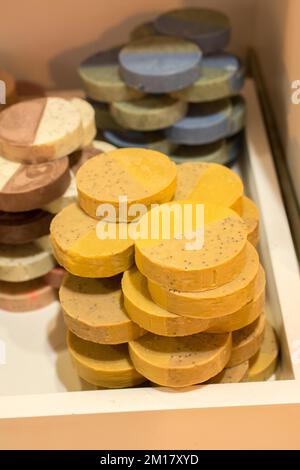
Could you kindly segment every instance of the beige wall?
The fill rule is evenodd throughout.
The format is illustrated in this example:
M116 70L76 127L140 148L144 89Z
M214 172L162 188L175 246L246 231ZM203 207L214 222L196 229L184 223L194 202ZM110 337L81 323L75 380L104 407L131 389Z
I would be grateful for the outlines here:
M259 53L265 77L269 90L279 130L285 149L290 170L300 205L300 105L291 104L291 83L295 80L300 80L300 0L262 0L257 3L257 33L255 37L255 44Z
M126 40L128 33L132 27L144 21L155 17L161 11L186 5L203 5L220 8L228 13L233 23L232 49L243 54L251 36L253 11L253 0L117 0L1 0L1 8L0 49L1 66L8 68L20 79L32 80L50 87L71 87L77 84L76 67L83 58L100 49Z

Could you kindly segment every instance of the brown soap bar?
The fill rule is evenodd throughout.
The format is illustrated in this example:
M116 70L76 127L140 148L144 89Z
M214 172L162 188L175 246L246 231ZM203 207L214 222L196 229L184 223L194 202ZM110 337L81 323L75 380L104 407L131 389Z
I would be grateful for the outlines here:
M64 277L66 273L65 269L59 266L56 266L47 273L43 278L48 285L55 289L59 289L61 287Z
M0 210L7 212L19 212L37 209L49 203L63 194L70 183L69 160L65 158L50 162L29 165L25 165L9 161L0 156Z
M12 312L25 312L42 308L54 301L57 300L57 293L49 286L45 282L42 278L36 279L24 282L16 283L0 281L0 308Z
M45 211L37 209L33 211L27 212L12 213L6 212L0 212L0 243L7 244L25 244L50 233L50 225L53 215Z

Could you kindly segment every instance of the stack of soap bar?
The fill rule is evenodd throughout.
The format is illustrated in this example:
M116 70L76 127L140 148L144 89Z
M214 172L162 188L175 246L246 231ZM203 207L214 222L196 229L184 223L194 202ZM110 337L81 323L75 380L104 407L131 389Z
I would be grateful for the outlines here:
M166 12L149 23L139 26L132 31L129 43L106 51L101 51L83 61L78 70L83 86L96 111L97 126L107 141L119 147L144 147L165 152L177 162L193 160L223 163L229 166L241 155L241 134L245 121L245 103L239 94L244 84L245 70L243 63L237 56L224 51L229 42L231 30L229 19L222 13L208 9L196 8L184 8ZM219 152L211 144L219 144Z
M51 237L56 259L67 272L59 293L64 319L69 332L67 342L74 365L80 377L96 386L113 388L135 386L147 380L158 385L177 388L198 384L231 383L268 376L268 371L273 371L276 363L272 349L270 360L263 360L264 343L275 345L263 335L270 328L265 315L265 274L255 247L258 237L259 214L254 203L245 196L242 181L231 169L215 163L192 162L176 165L166 156L156 151L137 148L125 148L107 152L88 159L76 173L78 200L55 216L51 224ZM183 216L178 225L173 216L178 209ZM127 196L127 205L124 210L120 196ZM203 220L196 217L203 209ZM180 227L187 230L182 235ZM197 238L200 232L204 238Z
M55 298L55 291L61 283L63 273L57 270L49 240L50 224L54 213L62 206L72 202L72 189L75 185L73 176L82 163L92 156L99 154L102 151L91 146L96 133L94 110L89 103L79 98L66 99L51 97L30 100L18 103L4 109L0 115L0 287L1 307L9 311L26 311L44 306Z

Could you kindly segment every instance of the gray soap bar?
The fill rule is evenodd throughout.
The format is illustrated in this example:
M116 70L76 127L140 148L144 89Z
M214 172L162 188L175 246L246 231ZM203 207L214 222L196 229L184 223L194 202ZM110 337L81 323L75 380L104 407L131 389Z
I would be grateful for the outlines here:
M167 140L162 132L142 132L127 130L123 129L125 130L119 131L106 130L103 132L103 136L106 141L118 147L123 148L146 148L159 151L169 155L177 145Z
M169 128L165 130L165 134L168 139L178 144L193 145L200 145L209 143L233 135L241 130L244 126L245 114L245 106L243 101L239 96L234 98L198 104L190 104L187 116L179 121Z
M119 54L120 70L120 74L128 86L140 91L150 93L166 93L181 89L190 85L199 78L201 72L200 66L202 54L198 46L189 41L183 39L159 36L153 36L135 41L124 47Z
M163 14L155 20L154 25L158 32L165 35L182 37L196 42L205 54L217 52L225 48L229 42L231 29L229 20L227 16L220 12L208 9L194 8L188 8L170 11Z

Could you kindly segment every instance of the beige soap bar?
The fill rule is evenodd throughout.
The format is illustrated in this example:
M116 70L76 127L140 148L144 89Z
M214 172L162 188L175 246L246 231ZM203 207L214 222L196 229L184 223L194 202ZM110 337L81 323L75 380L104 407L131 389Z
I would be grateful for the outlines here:
M122 279L122 287L124 298L124 306L129 317L147 331L163 336L188 336L206 330L210 324L209 320L205 319L189 318L173 314L155 303L150 296L147 285L147 280L134 266L130 270L125 272Z
M234 331L232 334L232 351L230 359L228 363L228 367L232 367L241 363L248 360L256 354L261 346L264 336L265 327L266 323L266 318L263 312L258 319L257 319L251 324L239 330Z
M81 146L83 148L88 145L90 145L95 137L97 132L95 120L95 113L94 109L91 104L85 100L76 97L71 99L71 103L80 114L81 118L82 128L83 132L83 136Z
M72 274L82 277L89 277L93 278L102 277L110 277L125 271L130 268L134 261L134 242L127 235L127 224L119 224L107 223L102 225L103 231L102 235L109 234L107 239L99 238L97 227L97 220L90 217L86 214L75 204L71 204L54 217L50 226L51 239L56 259L64 268ZM124 230L125 239L120 239L121 230Z
M248 381L254 382L255 381L264 381L271 377L274 372L275 372L278 360L279 352L279 348L278 343L275 332L269 322L267 322L266 325L264 337L261 347L258 353L250 360L250 364L248 377Z
M117 344L126 343L143 335L146 332L136 324L128 317L124 308L120 276L104 279L98 279L82 278L68 274L64 278L63 284L59 292L59 296L64 315L65 322L67 326L75 335L92 342L104 344Z
M0 245L0 280L10 282L20 282L32 280L47 274L56 264L52 252L51 245L49 241L49 237L45 236L34 241L23 245Z
M245 264L241 271L229 282L217 288L198 292L190 292L180 291L176 289L167 289L155 282L148 280L148 286L150 294L154 301L163 308L178 315L203 319L218 320L235 312L244 306L253 299L256 281L259 269L259 257L254 247L247 241Z
M135 367L139 372L151 381L157 384L172 387L183 387L207 381L207 380L221 372L227 363L229 359L231 351L231 334L222 334L218 335L201 333L186 337L176 338L163 337L149 333L148 334L136 340L129 343L129 353Z
M126 344L114 345L104 345L86 341L78 337L69 331L67 337L67 341L68 349L77 372L79 376L87 382L99 387L112 388L125 388L135 386L144 382L145 378L136 371L128 354L128 348Z
M162 203L171 200L175 192L177 167L167 156L157 151L138 148L125 148L108 152L91 159L80 168L76 176L79 204L86 213L93 217L97 217L97 209L100 204L109 203L115 207L117 220L119 220L119 196L126 196L128 203L128 209L127 215L129 220L135 218L141 214L130 214L130 208L133 204L140 203L148 206L153 203Z
M195 201L177 201L154 208L143 216L139 222L139 231L146 235L137 239L135 246L135 258L136 264L141 273L151 280L169 289L185 291L197 291L215 288L228 282L239 273L245 264L247 243L247 235L244 222L235 212L228 208L211 204L200 205ZM174 223L176 218L169 213L174 210L177 215L177 221L182 217L182 221L178 224ZM150 228L158 226L158 233L153 236ZM202 206L204 213L203 220L199 213L199 208L201 213ZM203 244L200 235L194 235L203 233ZM157 223L162 219L166 223Z
M83 127L80 113L69 101L62 98L54 97L47 97L18 103L4 110L0 115L0 152L5 158L23 163L37 163L63 157L70 154L82 145L83 139Z
M235 172L224 166L216 163L204 162L189 162L178 165L177 174L177 186L174 200L190 199L205 203L210 203L219 204L231 208L241 215L243 206L243 193L244 189L243 184L240 178Z

